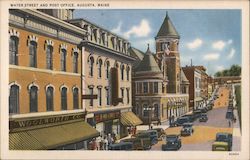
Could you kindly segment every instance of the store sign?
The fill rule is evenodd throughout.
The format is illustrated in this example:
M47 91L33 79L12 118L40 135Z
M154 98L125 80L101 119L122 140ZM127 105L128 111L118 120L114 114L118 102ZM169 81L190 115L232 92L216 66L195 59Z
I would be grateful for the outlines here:
M43 117L27 118L22 118L10 119L9 123L9 127L10 131L14 130L18 130L24 128L28 128L32 127L39 128L42 126L51 126L60 123L64 123L70 121L84 120L85 114L86 113L79 113L77 114L56 115Z
M120 118L120 111L114 111L116 112L103 113L99 114L95 114L95 119L96 123L103 122L104 121L116 119Z

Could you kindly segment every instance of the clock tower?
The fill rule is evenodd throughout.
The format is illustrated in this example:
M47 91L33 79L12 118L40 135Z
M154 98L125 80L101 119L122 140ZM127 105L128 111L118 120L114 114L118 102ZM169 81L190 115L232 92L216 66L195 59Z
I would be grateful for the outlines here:
M156 56L157 62L161 69L163 73L164 77L168 82L167 93L180 93L180 87L181 77L180 79L181 74L180 57L178 48L180 37L169 17L167 12L166 16L155 39L156 43Z

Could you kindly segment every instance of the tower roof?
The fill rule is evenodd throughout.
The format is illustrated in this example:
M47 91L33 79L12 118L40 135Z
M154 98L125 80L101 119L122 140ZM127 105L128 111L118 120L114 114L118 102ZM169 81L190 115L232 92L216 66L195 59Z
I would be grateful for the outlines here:
M152 52L150 50L148 45L148 48L142 60L138 66L135 70L136 70L136 72L161 72L161 71L156 61Z
M166 16L163 22L157 35L157 37L167 37L180 38L180 36L176 30L168 15L167 11L166 14Z

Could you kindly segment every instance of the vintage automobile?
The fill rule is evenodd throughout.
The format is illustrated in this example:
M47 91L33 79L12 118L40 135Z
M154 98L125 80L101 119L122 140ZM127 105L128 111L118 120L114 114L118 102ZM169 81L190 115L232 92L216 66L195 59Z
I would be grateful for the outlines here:
M182 146L180 136L178 135L172 134L174 135L167 135L166 138L166 144L164 144L162 145L162 149L163 151L172 150L179 150L181 147Z
M229 148L227 147L229 147L227 143L225 142L214 142L212 145L212 151L228 151Z
M133 150L133 143L129 142L118 142L120 143L116 143L109 145L108 150Z
M232 135L233 134L229 133L220 132L216 134L216 138L215 141L212 146L212 150L215 151L216 151L217 146L218 144L219 148L218 150L223 150L221 148L223 147L221 146L225 146L222 148L224 148L228 149L225 151L231 151L232 149ZM223 143L216 143L218 142L225 142Z
M162 140L165 136L166 135L164 129L162 128L154 128L151 130L156 130L158 135L158 140Z
M189 122L194 122L195 120L195 115L193 113L190 113L185 115L181 116L183 117L188 117L189 118Z
M196 119L200 117L202 113L201 110L196 110L194 111L193 112L193 113Z
M193 134L194 130L192 126L194 125L191 123L184 123L182 128L181 131L181 136L189 136Z
M147 150L151 149L151 142L149 137L139 137L141 138L137 137L132 137L134 138L130 138L121 140L123 142L131 142L133 145L133 150Z
M175 126L181 126L185 123L187 123L191 122L190 118L188 117L181 117L177 119L173 124Z
M205 113L201 114L201 117L199 118L199 122L207 122L208 119L207 114L203 114Z
M147 131L143 131L138 133L132 136L135 137L141 138L143 137L146 138L144 137L149 137L151 142L151 145L153 145L157 143L158 143L158 134L156 130L145 130Z

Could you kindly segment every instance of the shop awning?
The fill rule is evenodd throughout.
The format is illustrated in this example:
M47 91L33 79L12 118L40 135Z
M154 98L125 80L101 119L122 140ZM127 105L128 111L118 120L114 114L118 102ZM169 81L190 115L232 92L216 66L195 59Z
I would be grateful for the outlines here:
M121 123L125 126L135 126L139 125L143 123L133 112L129 111L130 112L125 112L121 114Z
M203 100L202 97L197 97L193 100L196 101L202 101Z
M30 130L23 131L21 132L10 133L9 136L9 149L12 150L39 150L54 149L54 148L68 144L86 140L95 137L99 136L99 132L90 126L90 125L83 121L79 121L81 122L77 122L59 125L50 127Z

